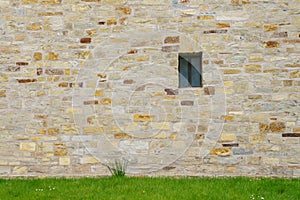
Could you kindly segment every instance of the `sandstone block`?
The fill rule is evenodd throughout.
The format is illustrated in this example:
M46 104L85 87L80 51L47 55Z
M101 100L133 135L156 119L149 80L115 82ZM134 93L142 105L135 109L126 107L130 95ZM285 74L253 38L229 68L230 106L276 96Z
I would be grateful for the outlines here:
M11 173L15 174L20 175L25 175L28 171L28 167L26 166L18 166L13 168L13 172Z
M214 148L216 149L212 149L210 152L210 155L215 155L224 157L225 156L230 156L231 154L231 149L227 148Z
M284 132L285 130L285 123L281 122L274 122L270 123L270 130L273 132Z
M66 148L57 147L59 148L55 148L54 152L54 156L64 156L68 154L68 149Z
M278 29L278 25L276 24L265 24L264 26L264 30L265 32L274 31Z
M97 158L90 156L86 157L84 157L80 159L80 164L92 164L99 163L99 160Z
M33 57L35 61L39 61L42 60L42 53L40 52L35 52L33 56Z
M201 20L212 20L216 17L213 15L201 15L196 17L198 18L196 19Z
M125 133L116 133L118 134L114 134L114 138L117 139L130 139L133 137L129 134Z
M235 140L236 140L236 136L234 134L224 133L222 134L221 135L221 136L219 140L219 142L231 142Z
M67 166L70 165L70 157L60 157L59 160L59 165L63 165Z
M278 43L280 42L274 41L266 41L268 42L264 42L264 47L267 48L278 48L280 44Z
M20 150L25 151L35 151L36 149L36 143L32 142L27 142L29 143L21 143L20 146Z
M57 60L58 60L58 53L54 52L48 52L46 56L45 57L46 60L54 60L52 61Z
M134 116L134 120L137 121L151 121L155 119L155 116L148 114L135 114Z
M117 7L116 10L118 12L126 15L130 15L131 13L131 8L129 7L124 7L126 6L122 7Z
M169 36L165 38L164 41L165 44L170 44L179 43L180 41L180 40L179 36Z
M6 97L6 90L0 90L0 97Z
M266 141L266 137L267 139L266 134L254 134L256 135L251 135L250 137L250 141L253 143L265 143Z
M7 82L8 80L8 76L6 74L2 73L0 73L0 82Z
M43 5L48 4L59 4L63 1L61 0L41 0L40 3L41 4Z
M33 23L27 26L27 30L36 31L42 30L42 24L40 23Z
M88 134L92 134L103 133L104 131L104 127L100 126L84 126L83 129L83 133Z
M290 72L290 78L300 78L300 70L298 70Z
M126 0L102 0L102 5L122 5L126 3L128 1Z
M262 72L261 67L261 65L246 65L245 68L245 72L248 73L258 73Z
M110 98L104 98L100 100L100 104L103 105L111 105L112 101L112 99Z
M31 4L37 4L38 2L38 0L21 0L21 3L26 5Z
M48 134L59 134L60 132L61 131L57 128L48 128Z
M241 73L241 70L235 69L227 69L229 70L224 70L224 74L237 74Z

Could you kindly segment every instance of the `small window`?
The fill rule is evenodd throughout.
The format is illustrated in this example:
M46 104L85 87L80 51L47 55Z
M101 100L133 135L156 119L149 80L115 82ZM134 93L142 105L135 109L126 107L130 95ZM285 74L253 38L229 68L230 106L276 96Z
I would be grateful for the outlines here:
M178 58L179 68L178 66L179 74L179 86L180 88L189 87L202 87L202 53L200 52L198 53L180 53Z

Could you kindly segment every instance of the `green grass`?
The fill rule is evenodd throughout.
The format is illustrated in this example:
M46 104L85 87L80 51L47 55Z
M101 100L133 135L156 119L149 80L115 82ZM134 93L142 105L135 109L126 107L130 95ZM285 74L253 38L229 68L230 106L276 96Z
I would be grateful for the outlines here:
M97 199L111 199L115 200L122 199L146 200L147 199L156 200L165 199L172 200L170 199L217 200L219 199L224 200L247 200L257 199L272 200L300 200L300 179L272 179L266 178L260 179L236 177L238 178L143 178L116 177L112 178L87 178L69 179L63 178L57 179L53 178L39 179L0 179L0 200L13 199Z

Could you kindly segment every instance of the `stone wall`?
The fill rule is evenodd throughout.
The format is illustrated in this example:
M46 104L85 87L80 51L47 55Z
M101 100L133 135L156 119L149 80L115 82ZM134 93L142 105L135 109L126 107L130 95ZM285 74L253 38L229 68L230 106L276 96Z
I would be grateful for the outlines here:
M96 176L110 174L104 164L123 158L129 160L127 173L144 175L191 176L277 176L300 177L300 25L300 0L97 0L0 0L0 114L0 172L1 176ZM203 52L203 88L178 88L178 53Z

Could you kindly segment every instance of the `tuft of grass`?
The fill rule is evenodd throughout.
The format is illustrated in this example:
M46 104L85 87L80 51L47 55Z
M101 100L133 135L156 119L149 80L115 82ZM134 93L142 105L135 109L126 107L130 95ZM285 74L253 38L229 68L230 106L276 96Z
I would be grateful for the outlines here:
M151 200L155 199L164 200L182 199L189 200L199 199L212 200L291 200L300 200L300 179L266 178L246 178L242 177L230 178L153 178L131 177L117 178L119 177L109 177L105 178L66 178L26 179L0 179L0 200L21 199L31 200L36 199L57 199L61 200L68 199L83 199L87 200L100 199L110 200L133 199Z
M120 159L122 160L115 160L114 163L111 163L106 165L112 175L112 176L117 177L123 177L125 176L128 163L128 160L124 159Z

